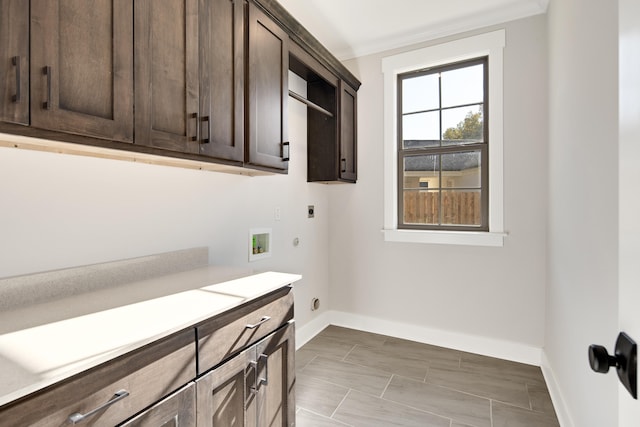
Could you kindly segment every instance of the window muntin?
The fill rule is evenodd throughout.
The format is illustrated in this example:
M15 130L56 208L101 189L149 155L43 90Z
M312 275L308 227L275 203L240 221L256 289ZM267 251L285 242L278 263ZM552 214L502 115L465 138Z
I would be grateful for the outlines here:
M483 57L462 62L399 74L398 81L398 228L421 229L488 231L488 57Z

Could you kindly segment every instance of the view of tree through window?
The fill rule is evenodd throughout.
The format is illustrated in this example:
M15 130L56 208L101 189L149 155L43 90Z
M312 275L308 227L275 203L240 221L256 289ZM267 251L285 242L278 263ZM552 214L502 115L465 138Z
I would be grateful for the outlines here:
M487 101L487 57L398 75L399 93L399 139L398 143L399 201L399 228L417 228L457 230L488 230L488 169L487 164L488 136L486 119Z

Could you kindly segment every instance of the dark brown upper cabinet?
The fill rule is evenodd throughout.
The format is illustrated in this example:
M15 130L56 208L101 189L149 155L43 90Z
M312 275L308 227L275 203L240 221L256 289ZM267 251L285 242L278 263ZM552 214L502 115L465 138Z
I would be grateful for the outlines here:
M133 142L133 2L126 0L95 0L89 1L31 0L31 78L31 125L38 128L125 142Z
M29 124L29 119L29 10L23 0L0 0L0 121L22 124Z
M187 166L215 170L254 175L266 172L287 173L290 154L287 132L288 76L291 46L305 53L292 68L308 67L308 94L318 108L309 109L308 181L356 182L356 91L361 83L275 0L0 0L0 131L36 138L28 147L47 150L54 145L62 151ZM236 166L248 167L256 171L239 170Z
M200 0L199 46L200 52L200 153L206 156L240 162L244 160L245 61L244 57L245 37L245 18L246 2L242 0Z
M331 72L296 43L292 43L290 49L290 69L307 82L307 93L305 97L292 93L293 97L307 104L307 181L312 182L344 182L355 183L357 178L356 161L357 132L356 119L357 91Z
M253 2L249 2L248 39L248 105L247 124L248 134L246 139L245 162L248 166L284 172L288 171L289 145L287 137L287 118L289 51L289 35Z
M135 0L134 4L135 54L135 144L186 153L199 153L199 117L198 24L198 0Z
M357 92L351 87L343 81L340 81L340 133L339 156L340 163L339 176L340 180L348 182L356 182L357 176Z

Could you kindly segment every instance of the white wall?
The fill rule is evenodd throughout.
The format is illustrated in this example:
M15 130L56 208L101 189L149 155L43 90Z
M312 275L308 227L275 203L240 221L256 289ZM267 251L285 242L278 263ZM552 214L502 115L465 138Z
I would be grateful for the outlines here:
M382 57L455 39L459 36L351 60L345 64L364 82L358 93L358 183L354 186L331 187L330 289L332 309L350 314L351 322L358 318L358 327L379 329L386 320L386 331L405 336L411 328L411 338L432 342L440 337L455 337L447 342L436 342L503 357L520 358L517 354L522 348L530 360L533 348L541 348L544 340L547 167L547 68L546 17L536 16L485 30L506 29L506 47L504 51L504 119L505 227L509 234L502 248L395 243L383 242L383 94ZM493 347L497 340L508 344L499 349Z
M246 266L258 270L276 270L301 274L305 277L295 285L297 323L301 326L311 318L310 303L312 295L328 301L328 238L329 200L326 186L306 183L306 107L294 100L289 100L291 155L290 174L254 178L129 162L6 148L0 148L0 278L158 253L199 246L208 246L212 264ZM272 227L274 251L271 258L248 263L248 235L250 227ZM316 205L316 218L307 220L307 204ZM282 209L282 221L273 220L276 206ZM299 236L300 244L296 249L291 242Z
M586 350L593 342L612 348L617 333L618 305L618 198L618 107L617 100L618 86L617 1L603 0L586 2L579 0L551 1L548 14L549 24L549 66L550 83L548 281L547 316L546 320L545 369L552 374L550 386L557 399L562 398L564 405L557 406L566 426L617 426L617 375L597 375L589 370ZM584 172L594 170L593 177Z

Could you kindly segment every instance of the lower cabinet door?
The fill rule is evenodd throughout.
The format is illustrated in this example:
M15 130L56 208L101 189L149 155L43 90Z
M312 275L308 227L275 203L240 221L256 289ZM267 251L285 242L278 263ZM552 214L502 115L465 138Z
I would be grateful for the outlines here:
M262 340L196 380L197 408L197 427L290 427L295 425L294 375L295 371L295 339L293 320Z
M248 349L196 380L197 408L197 427L252 427L256 425L255 367L253 362L255 358L255 346Z
M195 383L190 383L182 389L162 400L132 419L120 425L123 427L192 427L196 427L196 416Z
M294 391L295 375L295 342L294 323L290 322L289 324L273 333L256 345L257 366L256 381L258 393L258 405L257 422L258 426L281 427L295 426L295 395Z

